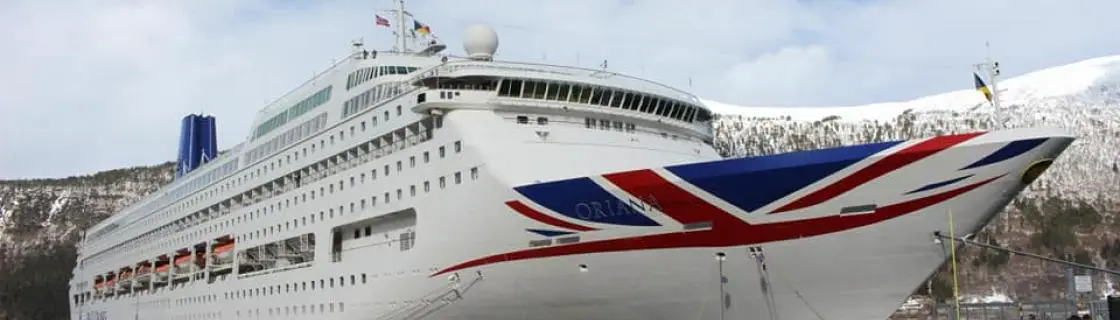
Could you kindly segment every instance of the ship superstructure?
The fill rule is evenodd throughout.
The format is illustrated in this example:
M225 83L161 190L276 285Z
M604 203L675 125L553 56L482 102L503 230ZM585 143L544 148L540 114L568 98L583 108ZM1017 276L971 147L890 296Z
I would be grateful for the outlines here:
M261 110L246 141L218 155L213 116L193 115L184 118L176 181L89 229L82 243L70 291L73 319L651 319L664 318L791 319L858 306L834 320L887 314L945 259L927 234L940 229L944 208L957 207L959 230L976 230L1046 167L1073 139L1061 131L1034 129L965 134L724 161L712 147L711 112L691 94L659 83L602 70L495 60L499 40L492 29L476 25L466 31L463 57L445 54L446 45L426 38L419 50L409 50L409 34L429 28L414 20L407 29L403 2L394 21L377 21L396 27L396 50L377 51L354 42L351 55Z

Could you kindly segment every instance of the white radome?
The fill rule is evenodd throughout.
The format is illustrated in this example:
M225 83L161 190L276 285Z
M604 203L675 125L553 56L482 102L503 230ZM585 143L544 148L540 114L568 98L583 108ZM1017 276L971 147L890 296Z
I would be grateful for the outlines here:
M479 59L490 60L496 52L499 42L496 31L492 28L486 25L475 25L468 28L465 32L463 39L464 49L467 55L472 59Z

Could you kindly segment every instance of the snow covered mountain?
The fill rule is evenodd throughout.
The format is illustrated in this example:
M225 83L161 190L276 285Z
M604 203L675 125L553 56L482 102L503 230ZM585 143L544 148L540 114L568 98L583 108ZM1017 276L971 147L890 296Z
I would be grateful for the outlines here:
M1098 58L1043 70L999 82L1003 102L1001 127L1049 126L1073 129L1080 137L1041 179L1011 205L1007 216L977 236L981 240L1045 254L1068 255L1081 262L1116 268L1120 267L1120 177L1117 166L1120 159L1120 56ZM73 266L73 246L79 231L97 222L171 180L173 163L114 170L78 177L42 180L0 181L0 288L0 318L37 318L42 310L66 310L65 284ZM907 101L843 107L785 108L736 106L713 101L704 102L720 115L715 123L717 149L726 156L748 156L860 143L991 129L997 122L991 105L971 87L970 75L962 74L962 90ZM966 265L961 274L962 292L984 296L994 291L1019 299L1055 298L1066 288L1060 268L1024 258L970 249L962 253ZM940 274L934 280L935 295L946 295L946 275ZM1095 280L1099 294L1108 291L1114 282L1099 276ZM42 297L23 299L5 298L5 292L19 292L25 297L41 290Z

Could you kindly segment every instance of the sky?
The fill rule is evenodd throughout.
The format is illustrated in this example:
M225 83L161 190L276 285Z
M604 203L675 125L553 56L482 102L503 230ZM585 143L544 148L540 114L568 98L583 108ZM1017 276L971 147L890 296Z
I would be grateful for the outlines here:
M705 99L750 106L842 106L901 100L972 87L971 65L982 61L988 52L1000 62L1005 77L1100 56L1120 54L1120 1L1108 0L585 0L411 0L407 9L457 54L462 53L460 35L469 26L482 23L495 27L501 40L497 58L594 67L606 59L611 70L655 80L688 90ZM196 0L184 1L99 0L0 0L0 179L64 177L129 166L155 164L175 159L180 119L188 113L206 112L218 117L219 149L244 141L257 110L348 54L351 40L362 38L369 48L390 48L390 31L374 26L374 14L393 5L389 0Z

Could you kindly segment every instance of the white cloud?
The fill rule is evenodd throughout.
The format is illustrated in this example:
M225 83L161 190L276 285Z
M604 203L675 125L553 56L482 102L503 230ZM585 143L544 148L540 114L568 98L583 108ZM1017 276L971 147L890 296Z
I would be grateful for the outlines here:
M1113 16L1120 8L1120 2L1105 0L995 0L991 1L953 0L895 1L871 0L716 0L706 1L500 0L458 1L412 1L410 10L459 52L459 32L472 23L491 23L500 31L503 59L540 60L591 67L608 58L612 69L687 88L706 98L744 104L800 105L807 104L844 105L911 98L970 86L970 65L984 56L983 41L990 40L1007 76L1096 56L1120 53L1120 24ZM155 163L174 159L179 118L204 109L219 118L219 145L227 148L243 139L257 110L347 53L348 40L363 36L368 44L387 46L389 37L385 29L375 29L371 18L376 6L387 7L392 1L345 0L323 1L257 0L235 1L211 0L188 1L84 0L56 1L16 0L0 2L0 173L0 178L62 176L130 165Z

